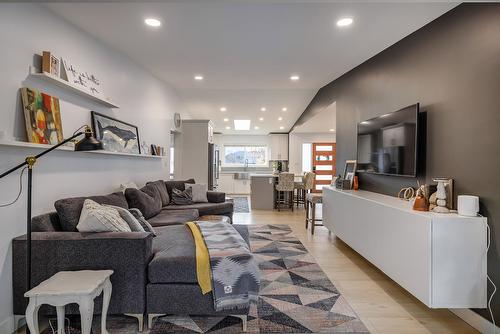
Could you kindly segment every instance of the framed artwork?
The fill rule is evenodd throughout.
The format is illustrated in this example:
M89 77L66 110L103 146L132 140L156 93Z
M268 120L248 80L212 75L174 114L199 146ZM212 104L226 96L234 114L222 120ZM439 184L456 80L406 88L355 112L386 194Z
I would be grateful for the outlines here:
M54 145L63 141L63 135L59 99L34 89L25 87L21 89L21 95L26 127L28 142Z
M343 176L343 180L348 180L350 184L349 190L350 189L352 189L353 181L357 166L357 160L347 160L345 164Z
M136 154L140 154L141 152L138 130L137 126L127 123L93 111L91 111L91 121L95 137L103 143L104 150L115 152L119 152Z

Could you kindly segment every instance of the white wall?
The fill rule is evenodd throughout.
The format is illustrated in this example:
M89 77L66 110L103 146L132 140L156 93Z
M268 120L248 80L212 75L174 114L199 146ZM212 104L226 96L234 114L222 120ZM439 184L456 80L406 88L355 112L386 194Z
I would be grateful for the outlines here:
M336 142L336 138L335 133L297 133L291 132L289 136L289 168L290 172L297 174L302 174L302 144L305 143L332 142Z
M83 68L94 72L101 77L106 94L122 108L115 110L104 109L60 90L44 89L48 93L60 97L64 136L70 136L75 129L83 124L90 124L90 110L95 110L139 126L140 139L168 147L170 130L174 112L183 112L183 104L174 90L123 55L96 40L54 14L39 4L0 4L0 44L2 48L0 55L0 136L3 140L26 138L22 111L20 107L19 88L27 85L37 89L45 86L26 80L29 65L34 64L34 54L49 50L60 56L66 57ZM115 190L123 181L134 181L140 184L152 179L168 179L168 160L147 159L61 151L56 151L40 160L34 172L34 215L53 210L53 203L56 199L72 196L109 193ZM0 333L11 333L13 329L12 304L11 238L25 233L25 192L16 204L6 208L0 208L1 221L0 248ZM0 172L23 160L26 155L40 151L0 146ZM0 205L13 199L17 195L19 178L17 174L0 180Z

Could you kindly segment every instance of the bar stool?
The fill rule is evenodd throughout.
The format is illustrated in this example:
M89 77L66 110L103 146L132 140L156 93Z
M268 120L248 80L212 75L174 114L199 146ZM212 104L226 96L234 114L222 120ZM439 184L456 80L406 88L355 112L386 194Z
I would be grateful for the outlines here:
M278 183L275 187L277 193L275 205L279 212L282 206L282 205L286 205L286 208L290 208L293 213L293 209L294 203L293 205L294 183L294 173L289 173L283 172L278 175Z
M297 193L295 197L297 207L299 207L299 204L303 204L305 208L306 202L305 198L307 193L308 193L312 190L314 185L315 173L311 172L305 172L302 178L302 182L296 182L294 183L294 187L297 191Z
M322 204L322 194L318 193L309 193L307 194L306 195L306 221L305 219L306 225L306 230L308 227L309 223L311 223L311 234L314 234L314 230L316 226L324 226L322 223L320 224L315 223L318 221L322 221L322 219L317 219L316 216L316 204ZM311 217L309 217L309 211L311 211Z

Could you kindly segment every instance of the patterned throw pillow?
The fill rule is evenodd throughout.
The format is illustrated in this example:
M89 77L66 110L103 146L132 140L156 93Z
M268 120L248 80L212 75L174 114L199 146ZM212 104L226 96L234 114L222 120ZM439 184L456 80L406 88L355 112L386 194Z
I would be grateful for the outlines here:
M132 232L126 221L123 219L115 208L103 206L90 199L86 199L84 202L79 221L77 227L76 227L79 232Z
M193 204L192 195L192 189L190 188L186 189L183 191L174 188L173 190L172 188L172 202L176 205L189 205Z
M186 183L185 185L185 189L191 189L192 191L192 201L195 203L208 203L207 192L207 185L205 184L190 184Z
M145 231L141 224L129 210L120 207L109 205L104 205L104 206L113 208L117 210L123 220L127 221L126 222L129 226L132 232L145 232Z
M145 232L149 232L156 236L157 234L156 232L150 223L145 219L140 210L135 208L130 208L129 211L137 220L141 225Z

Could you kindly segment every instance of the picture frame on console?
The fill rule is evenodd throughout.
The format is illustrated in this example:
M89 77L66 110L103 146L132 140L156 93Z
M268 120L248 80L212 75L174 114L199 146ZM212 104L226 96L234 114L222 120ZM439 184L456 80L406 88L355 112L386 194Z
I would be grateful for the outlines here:
M103 147L106 151L136 154L141 154L141 148L138 127L132 124L92 111L91 112L91 121L94 134L97 139L103 143Z
M357 164L357 160L346 160L344 170L342 177L342 179L347 183L348 181L347 189L352 189L354 178L356 172ZM344 185L343 189L346 189L345 185Z

